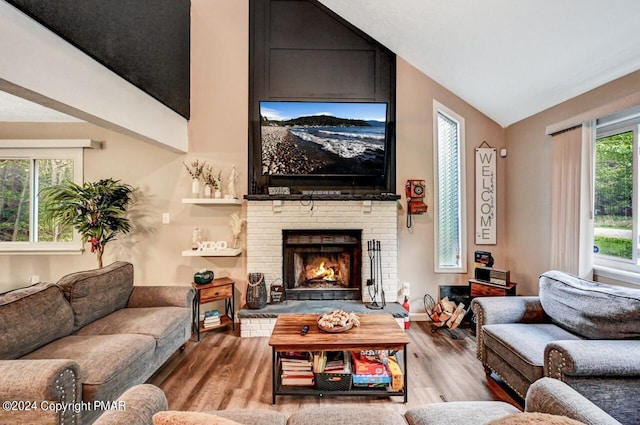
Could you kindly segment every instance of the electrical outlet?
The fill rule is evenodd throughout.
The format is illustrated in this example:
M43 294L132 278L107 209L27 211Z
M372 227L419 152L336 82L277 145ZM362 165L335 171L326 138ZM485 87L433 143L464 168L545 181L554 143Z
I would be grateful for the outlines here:
M170 222L170 213L167 212L162 214L162 224L169 224Z
M32 275L28 277L30 285L31 284L34 284L40 282L40 276L38 275Z

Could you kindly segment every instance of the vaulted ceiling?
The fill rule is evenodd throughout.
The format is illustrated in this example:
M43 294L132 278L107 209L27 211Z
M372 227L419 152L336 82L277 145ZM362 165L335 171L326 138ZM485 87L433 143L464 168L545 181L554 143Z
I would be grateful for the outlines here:
M615 79L640 69L640 37L637 29L640 18L640 2L636 0L618 0L611 2L599 0L560 0L543 2L539 0L449 0L318 0L341 17L360 29L502 126L509 125ZM48 13L54 3L46 0L8 0L13 4L24 8L33 16L40 19L65 16L59 7L73 8L80 4L113 5L121 4L118 0L83 2L64 0L55 2L55 14ZM90 13L91 23L103 26L98 41L108 49L113 21L108 14ZM186 99L175 99L183 116L188 116L188 75L187 71ZM45 25L55 29L55 25L73 29L71 22L84 22L74 15L71 20ZM141 68L123 72L157 72L153 65L143 59ZM136 0L136 7L147 7L156 0ZM25 104L7 103L14 113ZM164 4L179 4L184 0L164 0ZM156 23L147 27L152 34ZM130 76L134 79L144 78L136 74ZM162 13L163 20L172 17ZM84 6L85 12L91 12L91 8ZM158 97L151 87L151 96Z

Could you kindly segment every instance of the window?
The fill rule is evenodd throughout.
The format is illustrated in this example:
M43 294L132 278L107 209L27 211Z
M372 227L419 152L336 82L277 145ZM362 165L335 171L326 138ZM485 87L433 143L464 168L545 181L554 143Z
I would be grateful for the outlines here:
M56 227L44 219L38 195L41 188L58 184L65 180L70 180L82 184L82 147L64 148L37 147L33 148L16 147L33 141L21 141L17 143L10 141L0 141L0 252L8 253L35 252L79 251L82 247L80 237L72 229ZM55 145L53 141L40 141L35 146L50 146Z
M639 216L638 211L638 133L640 122L640 115L626 112L598 120L594 145L594 265L630 272L640 272L638 253L639 246L638 227Z
M446 273L466 273L466 216L463 204L465 197L464 170L464 119L455 113L434 100L434 197L435 203L434 232L435 272Z

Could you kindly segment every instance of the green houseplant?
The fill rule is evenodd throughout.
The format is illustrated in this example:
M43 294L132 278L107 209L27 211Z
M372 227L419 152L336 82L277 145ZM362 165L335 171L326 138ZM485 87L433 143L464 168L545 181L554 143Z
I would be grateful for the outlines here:
M109 178L100 180L96 182L85 182L82 186L70 181L66 181L59 185L43 188L40 193L40 201L45 207L43 211L45 219L62 226L71 226L81 235L83 243L91 242L91 252L96 253L99 268L103 268L102 258L106 244L115 239L119 233L126 234L131 230L129 220L125 217L126 209L130 201L133 189L131 186Z

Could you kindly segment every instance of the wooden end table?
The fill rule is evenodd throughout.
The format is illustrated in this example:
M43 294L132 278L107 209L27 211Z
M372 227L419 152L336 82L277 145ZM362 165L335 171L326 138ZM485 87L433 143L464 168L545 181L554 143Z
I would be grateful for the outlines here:
M231 279L227 277L217 278L207 284L198 284L191 282L196 292L193 302L192 313L193 326L197 334L197 341L200 341L200 333L231 325L235 332L234 312L235 298L235 292L234 290L235 282ZM224 301L224 314L220 318L221 324L208 328L204 328L203 323L200 319L200 305L215 301Z
M352 396L356 395L377 396L383 395L396 396L403 396L405 404L408 398L407 377L407 345L410 340L391 314L359 314L360 325L342 333L327 333L320 330L317 325L318 314L281 314L277 319L269 343L272 348L272 404L276 404L276 395L335 395ZM278 365L278 353L292 351L342 351L345 350L353 351L368 350L401 350L403 354L402 368L404 384L402 390L398 391L387 389L354 389L346 391L328 391L305 387L285 387L280 384L280 373ZM301 335L301 330L304 325L309 325L309 331L305 336Z

